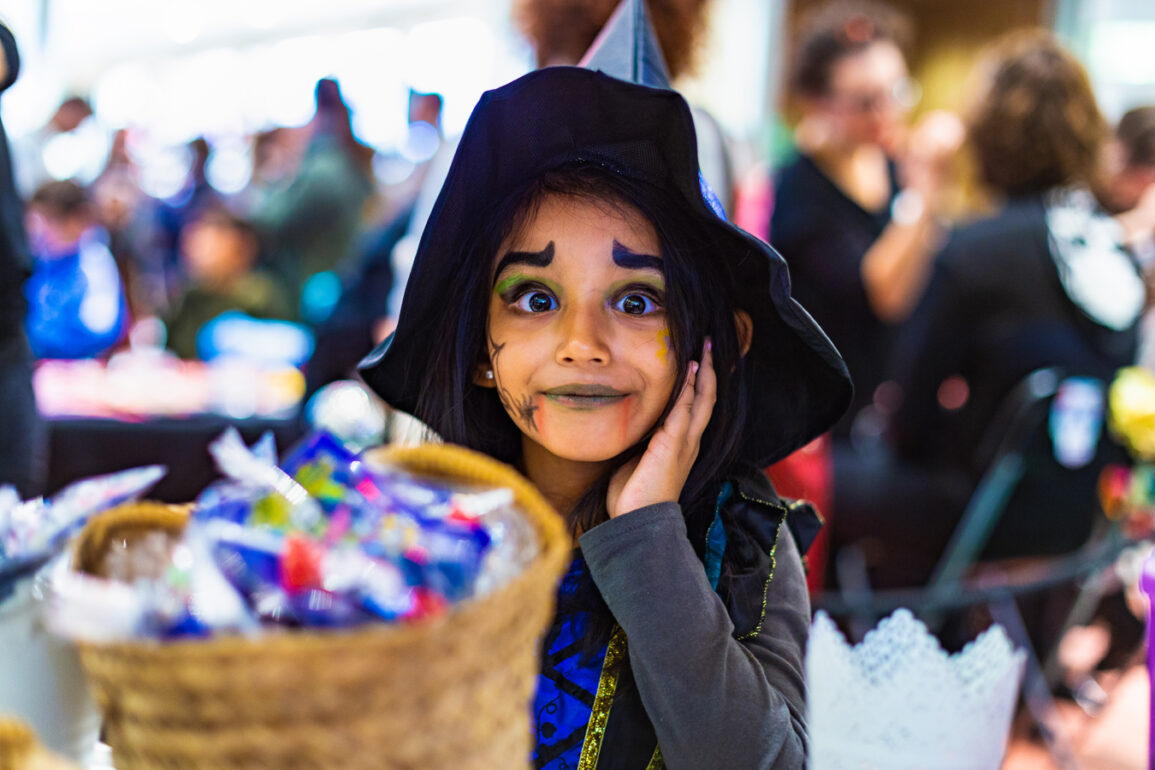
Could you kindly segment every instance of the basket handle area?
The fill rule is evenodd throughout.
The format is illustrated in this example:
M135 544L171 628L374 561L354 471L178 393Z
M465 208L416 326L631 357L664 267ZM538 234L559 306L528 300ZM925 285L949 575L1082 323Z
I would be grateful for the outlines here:
M367 450L362 456L369 462L394 465L412 473L511 489L517 506L529 518L541 541L541 554L550 562L563 563L563 554L570 552L572 543L560 516L532 483L510 466L479 452L455 445L430 443L412 446L388 445Z
M77 539L73 561L74 567L78 572L102 577L102 565L111 543L157 530L177 535L183 532L193 508L192 504L175 505L151 501L137 501L120 505L92 517L82 530Z

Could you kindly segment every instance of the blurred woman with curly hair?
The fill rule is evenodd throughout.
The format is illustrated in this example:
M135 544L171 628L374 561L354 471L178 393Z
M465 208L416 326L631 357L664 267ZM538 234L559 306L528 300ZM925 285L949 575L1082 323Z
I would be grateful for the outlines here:
M1002 197L1033 196L1064 185L1095 185L1102 151L1109 134L1108 127L1099 110L1087 73L1079 62L1048 33L1031 30L1012 33L993 44L977 67L975 86L981 98L974 100L967 113L968 135L982 181Z
M1109 382L1116 369L1133 361L1145 291L1136 264L1119 242L1121 232L1094 195L1107 128L1084 68L1047 32L1025 30L996 40L977 69L977 96L967 111L968 139L981 177L1001 207L995 214L956 229L936 259L928 290L901 334L890 370L902 389L902 402L889 419L888 439L894 457L836 472L834 530L835 546L869 541L878 584L917 584L928 577L991 458L990 433L1005 397L1030 373L1047 366ZM1096 507L1094 460L1076 471L1057 468L1046 484L1030 486L1031 495L1017 493L998 521L983 556L991 558L1063 553L1078 547L1088 537Z

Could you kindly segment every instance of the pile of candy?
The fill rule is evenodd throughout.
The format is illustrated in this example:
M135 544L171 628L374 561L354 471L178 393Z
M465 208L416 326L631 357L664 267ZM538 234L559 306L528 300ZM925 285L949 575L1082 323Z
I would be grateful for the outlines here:
M16 581L38 568L62 548L67 538L95 513L139 496L164 476L166 469L162 466L148 466L79 481L66 487L50 499L36 498L22 502L14 487L0 486L0 601L10 593Z
M200 496L184 536L177 541L161 534L135 542L129 550L109 552L104 571L113 580L98 580L74 574L58 581L53 623L59 633L84 638L203 636L222 631L249 632L271 625L345 627L372 621L410 621L444 612L451 603L488 592L527 565L537 548L531 527L514 508L511 490L469 488L370 465L325 432L314 433L278 467L270 436L250 450L233 431L216 440L210 449L225 479L208 487Z

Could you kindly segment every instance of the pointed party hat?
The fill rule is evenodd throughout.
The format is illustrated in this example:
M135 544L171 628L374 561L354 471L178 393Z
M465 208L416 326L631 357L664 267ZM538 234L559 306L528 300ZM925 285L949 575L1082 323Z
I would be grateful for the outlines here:
M626 81L659 88L670 88L668 70L654 31L644 0L622 0L586 53L579 65L587 69L598 70L610 76Z
M671 90L667 68L644 0L622 0L608 20L579 64L583 68L600 71L609 76L632 83ZM714 214L723 220L727 219L722 203L699 170L699 183L702 196Z

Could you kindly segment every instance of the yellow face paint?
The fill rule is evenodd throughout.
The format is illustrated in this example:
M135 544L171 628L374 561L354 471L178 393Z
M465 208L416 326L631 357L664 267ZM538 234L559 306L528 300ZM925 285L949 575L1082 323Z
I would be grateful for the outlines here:
M661 361L665 362L667 359L669 354L670 334L668 329L663 329L658 334L658 356Z

